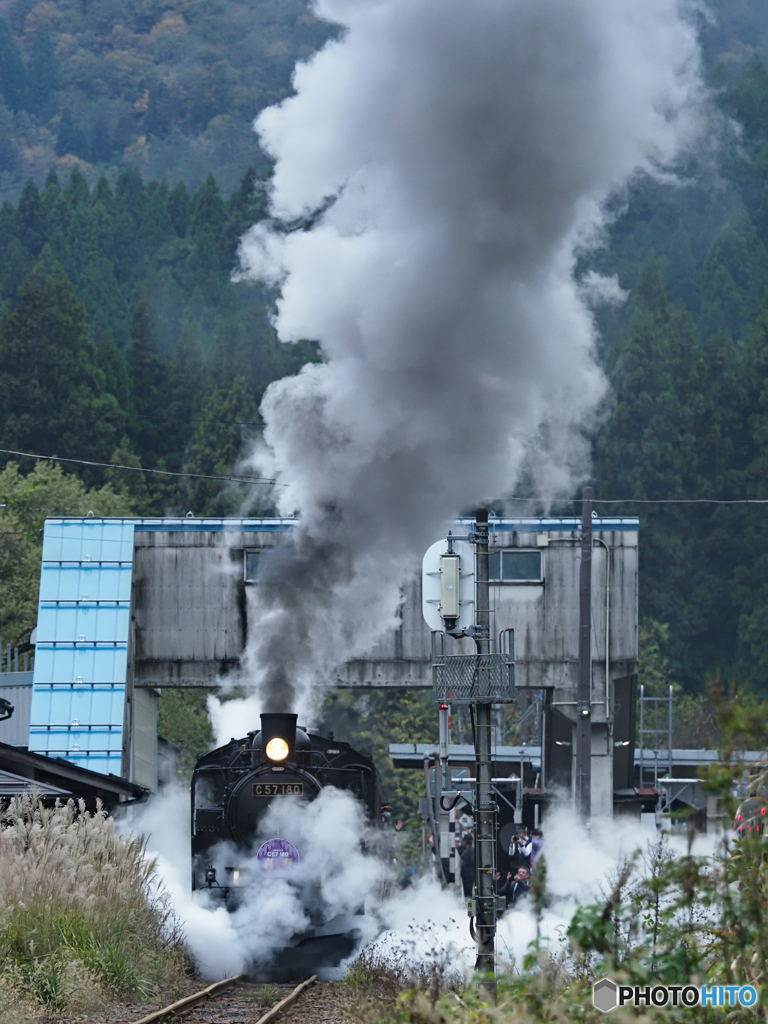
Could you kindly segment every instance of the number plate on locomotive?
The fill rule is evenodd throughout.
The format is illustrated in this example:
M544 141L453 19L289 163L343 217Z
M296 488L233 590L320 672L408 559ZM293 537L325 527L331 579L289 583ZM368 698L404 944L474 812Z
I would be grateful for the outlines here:
M304 791L304 786L303 782L281 782L277 783L252 783L252 795L255 797L270 797L280 795L301 795Z

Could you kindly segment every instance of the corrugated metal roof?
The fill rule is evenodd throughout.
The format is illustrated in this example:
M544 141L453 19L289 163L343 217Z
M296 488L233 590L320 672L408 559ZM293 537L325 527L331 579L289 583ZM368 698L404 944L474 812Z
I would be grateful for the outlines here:
M32 671L26 672L10 672L0 673L0 697L9 701L14 706L14 711L11 717L0 722L0 742L6 743L16 746L27 746L29 739L29 730L32 688Z
M79 523L86 525L102 524L117 525L128 525L140 532L222 532L276 532L291 531L299 523L297 518L240 518L148 517L138 518L120 518L48 519L46 523L72 524Z
M121 774L125 698L135 520L85 518L81 519L49 519L45 522L29 742L30 750L53 757L62 757L82 767L104 774Z
M72 792L49 784L34 781L10 772L0 770L0 799L9 799L13 797L35 792L42 797L58 798L67 799L72 796Z
M95 524L131 524L137 532L285 532L294 529L299 523L298 518L242 518L147 517L143 518L87 519L78 520L72 519L48 520L48 522ZM577 517L492 517L488 518L490 530L527 532L568 531L581 531L581 519ZM639 519L635 517L600 517L593 519L593 531L639 531ZM472 524L475 519L463 518L448 522L464 525Z
M489 530L503 532L581 532L581 519L574 517L529 517L513 518L489 517ZM639 517L602 517L592 519L593 532L639 532ZM475 519L465 518L455 521L461 525L471 526Z
M85 769L60 758L52 759L23 748L0 743L0 769L7 772L23 774L25 779L71 791L76 797L85 799L89 810L95 810L99 799L107 809L123 804L145 800L149 793L146 788L114 775L106 775Z

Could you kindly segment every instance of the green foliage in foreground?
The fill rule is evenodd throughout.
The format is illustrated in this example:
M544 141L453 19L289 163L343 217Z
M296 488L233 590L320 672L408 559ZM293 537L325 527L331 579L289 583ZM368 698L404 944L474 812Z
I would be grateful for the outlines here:
M343 986L354 1017L382 1024L520 1024L606 1021L592 1003L592 983L606 975L618 983L636 985L754 985L761 995L755 1007L730 1009L727 1020L733 1024L766 1018L764 981L768 967L768 837L753 834L738 839L729 827L740 799L733 795L748 776L738 756L726 749L721 763L704 774L702 786L722 802L724 830L712 857L697 856L693 851L693 830L684 854L675 854L663 833L616 866L606 885L602 902L578 907L565 934L546 934L546 910L551 900L538 861L530 900L537 922L537 936L526 956L498 978L495 991L475 980L467 985L451 966L451 953L435 941L431 962L409 962L408 949L383 952L367 949L353 965ZM765 745L768 710L754 701L736 699L719 704L718 717L726 747L737 749ZM724 1020L722 1008L647 1008L639 1012L630 1006L611 1011L611 1020L690 1020L704 1023ZM768 797L768 760L749 774L749 794Z
M143 840L117 836L112 819L103 811L90 814L70 800L66 806L45 809L36 798L13 799L0 818L0 986L4 996L33 1012L41 1006L56 1012L84 1012L116 998L148 999L162 986L179 983L186 967L179 928L166 895L157 885L153 863L145 858Z

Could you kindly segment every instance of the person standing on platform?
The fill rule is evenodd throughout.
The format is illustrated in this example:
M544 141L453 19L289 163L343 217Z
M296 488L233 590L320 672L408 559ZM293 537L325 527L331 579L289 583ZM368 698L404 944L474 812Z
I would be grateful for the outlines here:
M523 829L519 833L511 837L508 852L511 863L511 869L513 876L521 866L529 873L531 866L531 858L532 848L531 839Z
M460 866L460 872L464 897L468 898L472 896L475 882L475 875L476 867L474 843L471 835L465 834L462 839L461 843Z

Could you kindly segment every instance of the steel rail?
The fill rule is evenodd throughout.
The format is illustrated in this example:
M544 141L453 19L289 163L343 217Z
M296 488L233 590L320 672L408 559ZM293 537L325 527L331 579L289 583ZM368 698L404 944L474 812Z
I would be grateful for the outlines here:
M246 975L240 974L213 984L198 992L183 998L140 1019L134 1024L156 1024L167 1017L186 1012L207 999L218 994L237 982L246 979ZM317 974L299 984L296 988L262 1016L255 1024L267 1024L292 1005L304 991L318 979Z
M215 983L200 991L177 1001L161 1009L155 1011L135 1022L135 1024L154 1024L168 1016L191 1009L199 1003L224 990L240 980L244 979L246 975L240 974Z
M291 993L264 1014L255 1024L267 1024L295 1002L302 993L318 979L318 975L313 976L299 984Z

